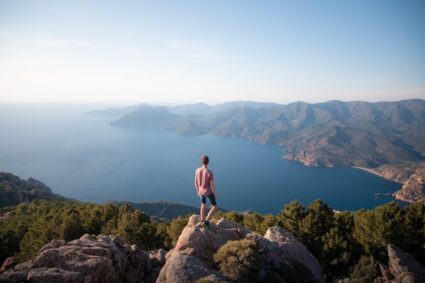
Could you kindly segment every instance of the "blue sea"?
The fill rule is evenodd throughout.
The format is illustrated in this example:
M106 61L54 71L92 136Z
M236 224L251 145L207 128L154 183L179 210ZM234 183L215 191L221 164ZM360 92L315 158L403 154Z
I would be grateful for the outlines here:
M192 137L164 131L131 129L111 126L110 122L118 117L91 116L84 113L90 110L102 107L98 105L61 105L57 104L41 105L2 104L0 108L0 171L10 172L23 178L33 177L45 183L56 193L74 199L99 203L113 200L137 202L168 201L198 206L199 202L193 184L194 171L200 164L199 159L202 154L210 155L210 167L213 171L218 192L218 205L227 210L252 210L264 213L278 213L284 205L295 199L307 205L316 199L322 199L336 210L356 210L362 208L372 208L392 200L391 196L375 198L374 193L393 193L400 185L354 168L309 168L295 162L282 160L284 149L277 146L257 144L239 139L229 139L208 135Z

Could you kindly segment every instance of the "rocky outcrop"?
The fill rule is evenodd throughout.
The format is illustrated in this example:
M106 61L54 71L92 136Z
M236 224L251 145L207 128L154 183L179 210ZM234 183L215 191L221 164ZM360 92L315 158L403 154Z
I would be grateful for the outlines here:
M250 231L247 229L236 223L222 219L215 223L211 223L210 229L201 228L195 225L199 222L199 218L197 215L193 215L189 218L188 225L183 230L179 238L173 251L171 251L169 257L173 254L179 253L196 257L212 267L214 266L213 256L219 248L230 240L239 240L245 237Z
M405 201L410 202L425 202L425 162L417 168L413 174L409 176L409 177L403 184L402 189L394 193L395 198Z
M275 226L268 229L263 239L260 238L260 245L266 253L269 259L273 264L273 266L281 267L287 262L295 262L304 265L311 274L315 282L323 282L323 277L320 265L318 261L310 252L305 245L295 238L295 236L284 228Z
M425 268L420 265L413 257L406 253L405 253L395 246L393 245L388 245L388 255L389 259L388 266L380 264L380 269L383 276L375 279L374 283L414 283L425 282Z
M0 274L1 274L8 270L12 268L16 265L15 259L12 257L7 257L3 262L0 268Z
M33 260L20 264L0 275L0 282L70 282L75 283L82 282L86 283L103 282L142 282L154 282L165 259L165 251L158 251L155 255L141 250L134 245L129 245L117 236L110 236L104 235L94 236L86 234L79 239L71 241L67 243L61 240L53 240L42 248Z
M341 163L328 157L321 156L320 152L316 151L309 151L301 150L297 151L288 146L286 154L283 157L283 159L288 160L299 162L308 167L334 167L344 165Z
M196 214L189 218L188 224L181 233L175 248L168 253L166 263L162 269L156 283L175 283L173 282L191 283L207 276L213 277L220 281L225 281L224 276L219 274L216 270L217 267L213 257L219 248L231 240L252 239L256 241L263 254L264 261L261 268L263 270L273 269L285 272L285 266L294 264L301 265L305 272L306 282L325 282L323 276L320 266L317 260L307 249L303 244L294 237L291 233L280 227L273 227L268 229L264 237L245 228L236 223L223 219L210 224L210 228L204 228L197 225L199 218Z
M412 203L417 202L425 202L425 162L418 163L410 162L405 163L385 165L375 168L369 169L359 168L365 170L378 175L384 178L392 181L397 182L402 184L402 188L394 193L393 196L397 199L408 202Z
M258 275L259 282L272 271L282 274L286 272L302 271L303 282L325 282L317 259L308 251L306 247L289 232L280 227L272 227L262 236L247 229L236 223L223 219L211 223L209 229L198 225L199 216L194 215L189 218L188 224L182 232L174 249L168 252L161 250L154 252L143 251L134 245L129 245L118 236L100 235L96 236L86 234L79 239L67 242L60 240L54 240L41 248L35 259L19 264L0 275L0 282L41 282L45 283L54 282L77 282L92 283L96 282L193 283L199 280L203 282L230 282L227 278L218 271L218 263L214 261L214 256L221 247L230 241L245 239L254 241L257 245L262 258Z
M212 269L205 263L196 257L177 252L170 257L162 269L156 282L158 283L177 282L194 282L200 279L211 276L220 280L225 281L226 279L216 271Z

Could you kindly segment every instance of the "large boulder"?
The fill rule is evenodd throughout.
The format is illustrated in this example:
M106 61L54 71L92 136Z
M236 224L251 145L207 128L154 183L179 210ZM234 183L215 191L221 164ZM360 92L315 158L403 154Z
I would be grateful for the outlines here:
M17 265L15 268L0 275L0 282L72 282L82 282L86 283L103 282L141 282L145 277L147 278L150 272L164 260L165 255L165 251L159 252L159 254L150 256L148 252L143 251L134 245L130 245L123 241L120 237L103 235L96 236L86 234L79 239L71 241L67 243L61 240L53 240L48 244L41 248L37 256L32 260L23 264ZM155 262L152 258L158 258ZM160 269L157 267L157 274ZM154 282L155 278L149 281Z
M247 229L236 223L223 219L211 223L209 229L196 224L199 222L199 216L194 215L190 217L187 225L183 230L174 249L167 253L166 258L166 262L156 282L159 283L193 283L200 279L205 278L205 282L214 281L208 278L214 278L215 281L226 281L225 277L221 275L216 271L218 265L214 261L214 254L224 245L229 241L247 239L251 239L257 242L262 254L263 262L263 266L260 268L266 276L268 270L279 270L282 274L287 271L288 266L301 266L295 272L303 272L304 282L325 282L320 266L317 260L300 241L297 240L291 233L280 227L273 227L268 229L264 237Z
M163 267L157 279L156 283L174 283L195 282L199 279L204 278L209 276L220 277L224 282L225 278L217 272L208 267L209 266L196 257L179 253L174 253L167 261Z
M223 219L221 219L216 222L211 222L208 229L203 228L196 225L199 221L199 215L193 215L189 218L188 225L183 230L170 256L175 253L178 253L195 256L204 262L210 267L214 267L214 263L213 256L219 248L230 240L239 240L244 238L251 231L236 223Z
M278 269L284 267L287 262L303 265L304 269L311 274L311 281L318 282L325 282L319 262L307 248L303 243L296 239L294 235L282 227L275 226L268 229L265 234L264 238L260 238L258 242L263 251L266 255L266 257L273 267Z
M381 264L380 269L383 276L375 279L374 283L412 283L425 282L425 268L418 263L413 257L406 253L405 253L395 246L390 244L388 247L388 255L389 259L388 266Z

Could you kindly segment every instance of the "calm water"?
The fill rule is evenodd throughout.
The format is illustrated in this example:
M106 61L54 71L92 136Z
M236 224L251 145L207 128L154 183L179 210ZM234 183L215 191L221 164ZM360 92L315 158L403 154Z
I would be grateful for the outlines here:
M34 106L0 105L0 171L10 172L24 178L33 177L44 182L56 192L70 198L101 203L110 200L126 200L136 202L142 202L164 200L198 206L199 201L193 188L193 173L199 162L199 155L208 154L211 159L211 169L214 171L218 190L218 202L221 207L230 210L255 210L261 212L278 212L284 204L296 199L306 204L318 198L322 199L335 209L344 210L355 210L361 208L371 208L391 200L391 198L375 198L373 192L392 193L400 186L365 172L350 168L307 168L298 163L282 160L282 149L276 146L260 145L241 140L220 138L209 135L197 137L180 136L173 133L161 131L144 131L113 127L108 124L114 117L96 117L82 114L86 111L97 107L76 105L68 106L52 105Z

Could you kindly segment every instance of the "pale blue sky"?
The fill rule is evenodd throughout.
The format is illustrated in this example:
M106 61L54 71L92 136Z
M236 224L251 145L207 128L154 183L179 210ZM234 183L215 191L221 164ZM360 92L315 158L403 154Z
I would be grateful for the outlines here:
M412 98L425 98L425 1L390 0L286 1L238 1L234 0L212 1L197 0L189 1L9 1L0 0L0 102L120 102L183 103L200 102L215 103L231 100L253 100L286 103L299 100L313 102L336 99L348 101L355 100L379 101Z

